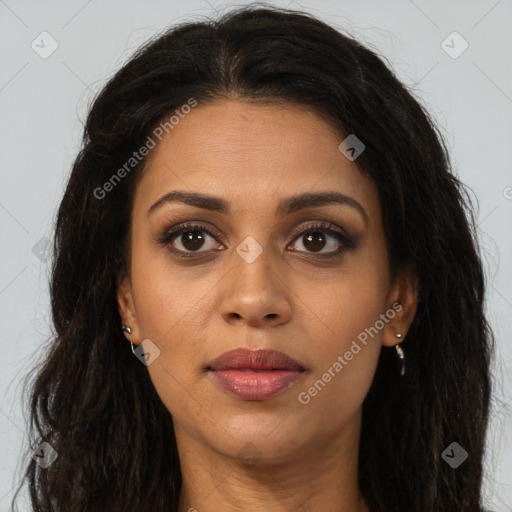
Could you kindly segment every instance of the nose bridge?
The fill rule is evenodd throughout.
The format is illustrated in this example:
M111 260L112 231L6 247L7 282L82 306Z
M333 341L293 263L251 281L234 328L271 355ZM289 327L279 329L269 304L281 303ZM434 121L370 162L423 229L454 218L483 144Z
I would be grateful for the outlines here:
M243 317L247 322L256 323L268 319L279 317L283 320L289 313L290 307L287 297L285 288L279 279L275 261L272 261L272 249L260 244L253 236L247 236L234 250L232 263L232 268L222 304L222 313L226 318Z
M236 247L233 256L233 261L234 269L233 278L237 289L243 290L247 293L268 294L275 278L271 256L272 250L266 240L260 244L253 236L249 235Z
M240 240L234 248L233 262L236 266L237 272L248 273L248 275L258 274L270 271L272 265L271 256L275 249L272 245L272 227L275 221L270 214L270 205L265 205L260 202L258 210L252 210L250 205L243 206L237 213L237 217L243 227L236 235Z

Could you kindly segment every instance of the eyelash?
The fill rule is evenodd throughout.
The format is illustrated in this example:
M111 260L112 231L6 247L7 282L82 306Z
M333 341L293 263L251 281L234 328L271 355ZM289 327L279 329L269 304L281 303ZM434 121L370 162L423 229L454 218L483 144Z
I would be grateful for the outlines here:
M339 256L347 250L354 247L354 240L332 223L321 224L323 223L313 223L308 224L297 231L294 232L292 242L294 242L302 236L309 233L318 232L329 234L335 238L341 243L340 248L325 254L315 253L305 253L323 259L334 258ZM205 232L213 238L218 238L225 245L225 240L220 233L213 231L202 224L192 223L185 223L174 227L166 231L157 241L161 245L168 248L171 253L182 258L199 258L198 254L209 252L207 251L185 252L167 247L169 242L173 239L186 232L195 231ZM302 253L305 251L298 251Z

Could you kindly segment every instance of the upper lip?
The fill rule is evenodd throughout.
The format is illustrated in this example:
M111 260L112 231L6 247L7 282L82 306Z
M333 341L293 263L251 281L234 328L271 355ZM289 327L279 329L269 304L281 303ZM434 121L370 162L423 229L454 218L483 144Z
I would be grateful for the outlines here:
M261 370L274 370L283 369L297 371L303 371L306 369L292 358L284 353L271 349L263 349L253 350L246 348L238 348L224 353L209 363L207 369L217 371L221 370L238 369Z

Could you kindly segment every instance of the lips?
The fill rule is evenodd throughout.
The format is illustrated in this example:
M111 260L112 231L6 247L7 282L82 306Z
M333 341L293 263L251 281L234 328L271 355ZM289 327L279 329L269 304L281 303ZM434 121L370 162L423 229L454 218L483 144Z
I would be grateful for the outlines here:
M238 348L225 353L209 363L208 369L213 371L228 370L251 370L255 371L262 370L279 370L302 371L306 369L289 356L281 352L275 350L269 349L252 350L244 348Z
M209 374L213 376L215 381L223 389L238 398L244 400L263 400L271 398L296 383L306 371L302 365L282 352L270 349L253 350L240 348L225 353L211 362L207 368Z

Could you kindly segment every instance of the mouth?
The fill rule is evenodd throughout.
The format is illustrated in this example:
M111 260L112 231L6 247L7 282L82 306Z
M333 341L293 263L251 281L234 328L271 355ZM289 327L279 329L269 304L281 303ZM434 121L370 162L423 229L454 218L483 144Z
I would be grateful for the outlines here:
M279 351L268 349L254 350L240 348L225 353L209 363L206 369L209 374L213 376L215 382L220 385L222 389L242 400L263 400L271 398L293 385L307 372L306 368L289 356Z
M209 363L207 370L219 371L228 370L270 371L275 370L304 371L305 369L301 364L289 356L276 350L268 349L253 350L245 348L239 348L226 352Z

